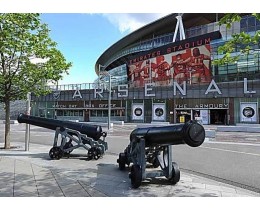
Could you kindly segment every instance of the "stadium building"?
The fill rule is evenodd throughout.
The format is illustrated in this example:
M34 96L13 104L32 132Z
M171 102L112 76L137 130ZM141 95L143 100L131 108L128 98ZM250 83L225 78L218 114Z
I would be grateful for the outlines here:
M240 55L239 45L232 57L239 55L238 61L232 64L222 65L213 65L212 61L224 55L218 53L217 49L231 38L232 34L243 32L254 35L260 28L260 22L254 17L249 14L243 14L241 21L233 23L230 29L217 23L225 14L208 13L200 14L192 14L171 14L155 21L127 35L103 52L96 62L95 69L98 79L92 84L59 85L51 87L52 93L46 96L32 97L32 115L69 120L89 121L94 122L111 120L111 122L121 121L139 123L163 122L178 123L185 122L194 118L205 124L216 124L231 125L239 123L259 123L260 74L259 61L260 47L258 43L248 55Z

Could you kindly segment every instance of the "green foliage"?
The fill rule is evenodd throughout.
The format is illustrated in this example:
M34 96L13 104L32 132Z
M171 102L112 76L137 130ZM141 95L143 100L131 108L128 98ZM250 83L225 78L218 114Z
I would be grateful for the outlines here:
M231 28L233 22L239 21L241 20L241 16L238 14L231 13L227 13L219 22L220 26L221 25L225 24L227 28Z
M254 45L259 45L260 37L260 31L258 31L252 36L244 32L239 33L237 34L233 34L231 39L227 41L224 45L219 47L218 49L218 53L223 55L223 57L219 59L214 60L213 63L215 65L222 65L236 62L239 58L240 55L245 55L249 54L251 50L252 50ZM242 20L241 19L241 15L239 14L227 13L219 22L220 25L226 25L227 28L230 28L234 22ZM254 13L251 14L256 17L256 19L260 20L260 14ZM232 52L234 54L231 56Z
M65 57L62 54L57 48L57 43L51 40L49 36L49 30L46 24L41 23L40 14L32 13L34 14L26 13L21 14L17 13L1 13L0 16L0 102L9 101L26 98L27 92L32 92L38 95L47 93L45 86L47 82L55 82L62 78L62 73L67 73L72 64L66 61ZM38 58L41 62L35 62Z

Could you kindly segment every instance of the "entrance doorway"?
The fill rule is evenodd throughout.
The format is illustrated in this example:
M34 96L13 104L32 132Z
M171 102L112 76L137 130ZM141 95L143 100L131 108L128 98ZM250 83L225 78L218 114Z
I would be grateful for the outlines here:
M210 124L223 125L228 123L226 123L227 121L227 110L223 109L211 109L210 112Z
M85 122L89 122L89 110L85 110L84 115L84 120Z
M176 110L176 123L183 123L187 122L191 120L191 110Z

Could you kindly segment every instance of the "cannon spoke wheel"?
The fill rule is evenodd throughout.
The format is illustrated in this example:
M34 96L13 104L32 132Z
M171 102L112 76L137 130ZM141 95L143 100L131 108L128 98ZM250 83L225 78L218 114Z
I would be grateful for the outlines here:
M131 180L131 184L133 188L137 188L141 185L142 179L142 174L141 169L139 165L132 165L130 174L129 176Z
M120 170L124 170L125 169L126 159L125 153L120 153L119 155L119 159L117 159L118 165L119 163L119 168Z
M89 149L88 152L88 157L91 161L93 159L98 160L101 156L101 149L97 147L93 147Z
M172 184L177 184L175 183L179 182L180 178L180 171L178 165L174 162L172 162L172 170L171 174L170 179L169 179Z
M60 147L55 147L57 146L53 147L52 147L49 152L49 155L51 159L55 159L58 160L63 156L63 152Z

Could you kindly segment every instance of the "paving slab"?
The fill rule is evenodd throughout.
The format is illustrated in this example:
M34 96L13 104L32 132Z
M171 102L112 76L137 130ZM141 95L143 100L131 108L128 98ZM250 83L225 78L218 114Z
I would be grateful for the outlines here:
M116 162L117 155L108 153L102 159L88 161L85 156L81 156L81 154L75 155L71 158L66 158L58 160L50 160L48 154L49 146L30 144L30 151L23 151L23 147L22 143L16 142L17 149L9 150L1 150L0 157L0 197L238 197L259 197L259 194L203 177L181 171L181 177L179 182L175 185L171 185L165 177L161 177L146 179L138 189L133 189L129 178L128 177L129 169L120 171Z

